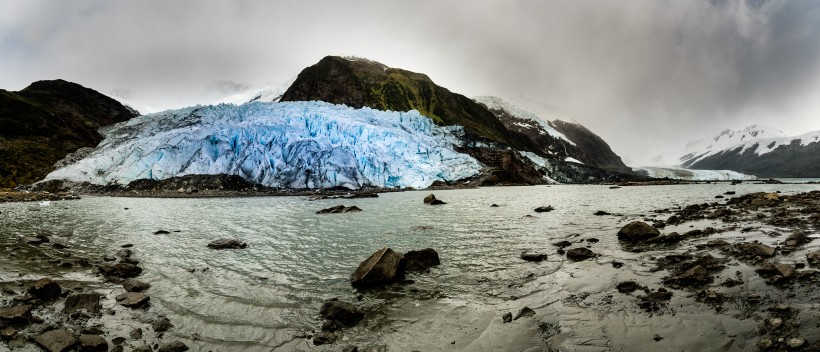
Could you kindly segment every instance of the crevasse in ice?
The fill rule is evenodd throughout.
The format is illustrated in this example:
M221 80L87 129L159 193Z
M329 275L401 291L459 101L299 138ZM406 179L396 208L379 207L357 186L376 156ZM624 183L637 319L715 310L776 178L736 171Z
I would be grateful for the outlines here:
M103 131L105 138L95 150L78 162L53 171L45 179L59 179L97 184L124 184L137 179L161 179L192 174L232 174L267 186L287 188L327 188L337 186L356 188L367 186L424 188L437 180L457 180L477 174L481 165L472 157L455 151L453 147L459 128L437 126L416 111L402 112L379 111L367 108L358 109L321 102L268 103L254 102L241 105L223 104L212 106L198 106L146 115L113 126Z

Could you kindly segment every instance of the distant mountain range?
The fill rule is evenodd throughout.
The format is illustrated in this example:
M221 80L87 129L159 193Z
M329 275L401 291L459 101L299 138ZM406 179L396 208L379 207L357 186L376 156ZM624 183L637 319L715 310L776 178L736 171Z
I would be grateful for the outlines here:
M820 131L815 131L792 137L787 136L781 131L776 128L754 124L741 130L725 130L713 138L688 143L686 154L680 158L681 165L687 168L713 170L732 170L761 177L820 177Z
M35 181L54 169L47 178L99 184L124 184L141 178L158 179L194 174L238 175L249 181L276 187L290 188L363 187L426 187L435 182L472 182L479 185L506 184L540 184L554 181L580 183L637 179L602 139L579 124L557 120L549 121L492 96L471 99L438 86L426 75L389 67L367 59L328 56L304 70L288 85L265 87L234 95L218 102L237 105L200 106L145 115L135 119L138 113L103 95L68 82L46 84L50 89L27 89L18 93L4 92L3 98L26 102L39 109L27 115L9 113L3 116L31 127L17 142L37 145L36 133L53 136L55 128L81 142L48 151L50 157L39 163L39 171L24 179L7 170L14 162L6 160L0 167L12 185ZM44 100L35 102L28 91L50 91L46 95L66 98L52 105ZM52 119L54 126L31 122ZM18 158L15 163L26 166L32 161ZM74 118L49 118L58 112Z

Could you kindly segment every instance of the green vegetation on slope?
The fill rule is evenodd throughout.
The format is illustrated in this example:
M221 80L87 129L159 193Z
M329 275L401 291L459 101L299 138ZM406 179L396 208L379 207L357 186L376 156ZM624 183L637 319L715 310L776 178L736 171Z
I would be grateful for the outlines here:
M303 70L282 97L281 101L304 101L317 100L346 105L357 108L366 107L382 110L405 111L414 109L441 125L462 125L470 134L509 145L521 150L533 150L528 140L508 131L504 126L490 111L465 96L454 93L434 83L430 78L423 74L388 67L382 64L367 60L327 56L316 64Z

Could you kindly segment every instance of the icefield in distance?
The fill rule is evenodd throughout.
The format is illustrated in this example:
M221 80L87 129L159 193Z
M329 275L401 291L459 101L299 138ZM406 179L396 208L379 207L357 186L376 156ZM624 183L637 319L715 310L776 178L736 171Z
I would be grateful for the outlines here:
M439 127L416 111L400 112L381 111L368 108L356 109L345 106L313 101L268 103L256 102L240 105L226 104L192 107L144 115L103 130L105 138L98 147L82 160L54 171L45 180L57 179L96 184L126 184L137 179L162 179L193 174L227 174L240 176L250 181L273 187L286 188L325 188L340 186L356 189L366 186L426 188L437 180L451 181L477 175L482 165L469 155L456 152L453 147L462 128L454 126Z
M738 180L756 180L758 177L730 170L709 170L687 169L679 167L632 167L633 171L641 171L646 172L649 177L658 178L663 178L700 181L715 181Z

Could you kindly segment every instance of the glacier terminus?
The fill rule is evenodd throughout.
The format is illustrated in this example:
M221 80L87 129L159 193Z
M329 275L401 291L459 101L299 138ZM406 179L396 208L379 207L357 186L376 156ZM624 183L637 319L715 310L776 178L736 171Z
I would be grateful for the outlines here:
M464 130L458 126L437 126L428 118L413 110L406 112L381 111L368 108L355 109L348 106L312 101L308 102L252 102L240 105L226 104L191 107L145 115L103 129L104 140L83 159L53 171L46 178L98 184L125 184L138 179L158 180L179 176L198 174L214 175L219 174L237 175L256 183L277 188L321 188L342 187L357 189L368 186L426 188L436 181L454 181L477 175L482 166L474 157L453 150Z

